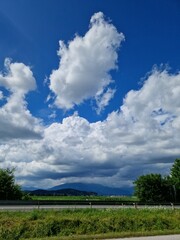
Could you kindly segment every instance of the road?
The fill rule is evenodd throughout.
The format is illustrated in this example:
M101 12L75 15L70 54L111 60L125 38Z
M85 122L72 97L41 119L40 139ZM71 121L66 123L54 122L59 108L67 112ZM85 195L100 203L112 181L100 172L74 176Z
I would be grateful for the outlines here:
M180 240L180 235L168 235L164 236L160 236L146 237L138 237L128 238L112 239L105 239L108 240Z
M53 209L76 209L93 208L101 209L110 208L118 209L123 208L135 208L136 206L131 205L94 205L88 204L90 205L0 205L0 211L29 211L35 209L44 209L48 210ZM136 207L139 208L147 208L164 209L172 209L172 206L168 205L169 206L149 206L142 205ZM175 206L175 208L180 208L180 206Z
M89 208L92 206L84 205L76 205L78 206L74 205L1 205L0 207L0 211L6 210L11 211L26 211L30 210L28 211L35 209L43 209L47 210L54 209L72 209L81 208L79 209L84 208Z

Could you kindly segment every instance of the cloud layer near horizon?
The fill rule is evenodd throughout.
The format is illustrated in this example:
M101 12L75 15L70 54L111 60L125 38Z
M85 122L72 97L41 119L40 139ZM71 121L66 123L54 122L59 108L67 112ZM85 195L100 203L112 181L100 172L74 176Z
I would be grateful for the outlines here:
M42 121L34 117L28 110L26 96L28 92L36 89L36 82L30 67L22 63L12 63L8 58L5 62L5 72L0 74L0 167L16 167L16 175L19 183L25 186L44 187L50 187L60 183L75 182L83 182L100 183L117 187L132 186L132 182L138 175L153 172L167 174L175 158L180 157L180 105L179 101L180 91L180 73L171 74L166 70L153 69L139 90L132 90L127 93L122 104L117 111L111 112L105 120L92 123L81 117L75 112L72 116L64 118L62 122L55 122L49 125L42 125ZM98 109L102 110L108 103L113 94L114 89L108 87L111 81L108 71L116 67L117 54L116 50L124 38L122 34L119 34L112 24L106 23L101 12L91 17L91 27L83 38L77 37L69 43L68 48L61 48L61 60L59 69L52 72L51 78L58 90L57 94L56 103L68 108L83 101L88 97L95 98ZM81 47L86 50L84 45L87 40L93 50L96 44L89 40L89 36L93 38L91 31L98 31L100 39L104 33L105 48L99 51L111 51L103 55L105 63L99 74L99 79L90 71L80 62L85 70L83 74L88 73L88 81L81 78L78 83L79 76L74 79L70 78L69 87L65 86L55 77L56 73L62 75L62 60L70 72L73 63L67 63L65 59L74 59L72 53L81 52ZM79 99L76 91L82 83L81 79L86 86L84 87L85 95L79 93ZM72 99L67 92L73 90L76 92ZM78 40L78 50L74 50ZM107 77L102 81L103 75ZM115 43L111 44L115 37ZM93 83L89 81L95 78Z

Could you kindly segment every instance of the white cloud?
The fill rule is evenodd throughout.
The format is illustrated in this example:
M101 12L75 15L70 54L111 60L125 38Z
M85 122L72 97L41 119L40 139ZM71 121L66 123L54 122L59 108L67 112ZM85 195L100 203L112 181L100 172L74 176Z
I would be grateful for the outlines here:
M10 59L6 58L8 59L5 59L5 65L6 71L4 75L3 76L1 72L0 75L0 86L2 86L14 93L15 92L24 93L22 94L29 92L27 91L35 90L36 88L36 83L32 72L29 67L25 65L22 63L11 63Z
M48 118L53 119L55 119L57 116L56 111L53 111L52 114L49 115Z
M97 101L98 111L102 110L109 103L110 99L114 94L114 89L107 89L108 85L113 82L109 73L110 70L117 68L117 57L118 59L117 51L121 43L124 39L124 35L122 33L118 33L115 27L104 19L104 14L100 12L93 15L90 21L90 27L87 33L83 37L77 36L71 41L66 46L64 42L60 41L60 48L58 52L60 59L59 68L53 71L50 77L50 89L55 93L56 97L55 103L59 108L70 109L86 100L91 98Z
M41 128L39 120L33 117L27 108L27 103L25 100L25 94L32 90L36 89L36 83L32 72L29 67L21 63L11 63L9 59L5 59L5 73L0 73L0 86L8 90L10 95L6 97L6 101L0 109L0 132L1 140L11 138L35 138L40 137ZM3 89L1 94L3 96Z
M121 109L126 119L135 121L136 122L141 123L145 126L151 129L157 128L162 129L166 128L172 125L176 122L179 117L180 113L180 106L179 102L178 97L180 93L180 74L174 75L170 75L166 70L162 71L159 71L155 69L145 82L142 88L138 91L133 91L133 90L129 92L124 100L124 103Z
M4 97L3 93L4 92L0 91L0 99L1 101Z
M175 158L180 156L180 138L179 134L180 130L180 105L178 100L180 92L180 74L174 75L170 75L166 70L162 71L154 70L144 83L141 89L137 91L130 91L125 97L124 102L119 111L110 113L106 120L92 123L81 117L76 113L69 117L63 119L62 123L54 123L44 128L44 138L37 140L14 140L6 144L0 146L0 160L4 159L4 166L17 166L17 175L23 184L32 185L39 187L50 187L57 184L71 181L76 182L81 181L99 183L118 187L123 186L131 186L133 181L138 175L145 174L149 172L159 172L163 174L168 174L169 169Z
M104 108L108 105L109 105L109 102L113 97L115 93L115 89L108 88L106 92L105 91L101 94L98 95L97 93L96 98L97 108L97 112L99 115L101 111L105 109Z

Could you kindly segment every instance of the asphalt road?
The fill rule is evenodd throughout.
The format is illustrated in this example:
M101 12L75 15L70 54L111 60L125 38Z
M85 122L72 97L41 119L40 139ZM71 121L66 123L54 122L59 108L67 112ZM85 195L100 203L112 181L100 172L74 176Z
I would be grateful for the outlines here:
M122 208L135 208L135 206L131 205L94 205L88 204L90 205L38 205L40 206L36 205L0 205L0 211L21 211L29 211L35 209L50 209L75 209L92 208L102 209L109 208L119 209ZM142 206L137 206L137 208L146 208L163 209L172 209L172 206L168 205L169 206L150 206L140 205ZM180 206L175 206L175 208L180 208ZM180 238L178 239L180 240Z
M105 239L108 240L180 240L180 235L167 235L163 236L159 236L143 237L139 237L129 238L113 239Z

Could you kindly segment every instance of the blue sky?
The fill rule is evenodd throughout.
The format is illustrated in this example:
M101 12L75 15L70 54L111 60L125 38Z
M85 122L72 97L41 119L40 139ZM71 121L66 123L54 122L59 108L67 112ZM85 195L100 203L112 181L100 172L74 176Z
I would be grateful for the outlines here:
M16 167L17 178L20 184L39 187L50 186L68 182L90 182L118 186L127 187L132 186L132 182L138 175L150 172L158 172L167 174L175 158L180 156L178 131L180 130L180 106L178 98L180 91L180 44L180 2L176 0L139 0L135 1L131 0L92 1L74 0L65 1L61 0L25 0L0 0L0 29L1 33L0 42L0 167Z

